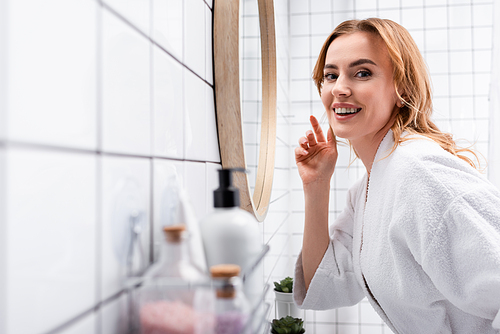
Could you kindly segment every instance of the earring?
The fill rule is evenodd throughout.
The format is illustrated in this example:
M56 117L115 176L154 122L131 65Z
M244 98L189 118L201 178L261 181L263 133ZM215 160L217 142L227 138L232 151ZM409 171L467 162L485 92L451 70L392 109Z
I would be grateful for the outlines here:
M401 108L404 106L404 101L400 100L397 101L397 105L400 109Z

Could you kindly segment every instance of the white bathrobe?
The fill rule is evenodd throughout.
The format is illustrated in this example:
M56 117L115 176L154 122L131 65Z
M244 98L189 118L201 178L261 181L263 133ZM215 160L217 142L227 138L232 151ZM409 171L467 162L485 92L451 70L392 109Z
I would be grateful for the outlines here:
M354 305L366 296L374 308L393 331L400 334L413 333L424 334L451 333L484 334L500 332L500 192L478 172L463 161L445 151L433 141L420 137L405 142L389 155L394 142L392 131L389 131L379 146L368 182L367 174L348 191L347 206L330 228L331 241L306 293L304 281L301 254L296 264L294 287L294 300L301 308L319 310Z

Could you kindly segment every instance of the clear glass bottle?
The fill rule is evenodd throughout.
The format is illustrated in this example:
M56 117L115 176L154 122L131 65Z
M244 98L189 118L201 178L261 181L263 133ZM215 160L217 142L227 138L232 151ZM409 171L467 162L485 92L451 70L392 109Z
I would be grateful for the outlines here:
M153 265L145 274L145 279L141 288L138 308L141 334L210 334L215 324L213 309L213 299L208 283L210 278L192 262L186 236L185 225L176 225L163 228L165 236L158 262Z
M210 267L211 276L214 282L216 295L215 306L216 321L215 328L215 333L220 334L239 334L248 333L247 324L249 320L250 308L249 304L242 290L241 280L238 276L240 273L240 266L231 264L222 264Z
M161 247L159 258L157 263L155 263L145 275L152 278L165 278L178 279L190 282L202 282L208 280L208 276L200 269L195 265L191 258L189 251L189 247L186 235L186 225L172 225L163 228L165 239Z

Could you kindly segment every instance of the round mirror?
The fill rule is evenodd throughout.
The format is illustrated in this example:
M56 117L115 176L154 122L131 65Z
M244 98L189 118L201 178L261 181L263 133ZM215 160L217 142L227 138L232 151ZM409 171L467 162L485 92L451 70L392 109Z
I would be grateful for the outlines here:
M240 0L214 0L214 51L215 99L222 168L243 167L251 172L251 176L238 172L234 176L234 184L240 191L241 207L255 215L258 221L263 221L268 210L271 193L274 165L276 134L276 57L273 0L257 0L258 10L258 24L260 28L260 38L253 32L246 33L245 27L252 25L251 13L249 16L249 23L240 28ZM255 48L241 43L244 38L240 38L240 30L251 40L256 38L260 43L260 56L255 54ZM259 63L258 74L252 73L255 63ZM260 92L255 93L257 85L261 88ZM250 140L246 146L244 137ZM244 7L248 0L243 0ZM248 13L242 12L244 18ZM241 113L245 108L245 116ZM246 154L245 145L249 150ZM257 150L258 154L252 155Z

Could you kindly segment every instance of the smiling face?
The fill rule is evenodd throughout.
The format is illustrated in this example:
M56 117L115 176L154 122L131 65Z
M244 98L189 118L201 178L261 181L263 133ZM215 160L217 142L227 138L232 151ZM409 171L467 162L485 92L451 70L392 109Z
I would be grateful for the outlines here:
M387 48L382 39L373 33L363 32L357 32L350 34L342 35L333 40L328 49L325 61L323 86L321 92L321 98L327 112L330 124L335 134L342 138L349 139L356 149L356 144L379 142L393 124L398 108L396 104L398 99L394 85L392 65Z

